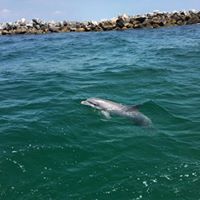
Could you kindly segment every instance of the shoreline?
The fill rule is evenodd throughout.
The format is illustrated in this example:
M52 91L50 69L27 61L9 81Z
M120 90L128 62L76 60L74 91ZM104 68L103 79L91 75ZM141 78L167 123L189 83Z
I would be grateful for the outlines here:
M0 35L30 34L39 34L65 32L90 32L92 31L97 32L101 31L122 30L144 28L154 28L174 26L188 25L192 24L196 24L200 23L200 11L188 10L190 11L168 12L155 12L142 15L130 16L125 14L109 20L98 21L78 22L62 21L58 22L50 21L52 22L47 22L40 19L32 19L30 22L23 18L15 22L4 23L0 23Z

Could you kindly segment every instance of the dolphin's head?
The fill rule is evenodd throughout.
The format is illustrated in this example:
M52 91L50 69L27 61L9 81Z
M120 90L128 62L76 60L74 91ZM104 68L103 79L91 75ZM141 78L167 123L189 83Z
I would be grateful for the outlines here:
M102 105L100 104L102 104L102 100L97 98L90 98L84 101L81 101L81 104L93 107L97 109L101 109Z

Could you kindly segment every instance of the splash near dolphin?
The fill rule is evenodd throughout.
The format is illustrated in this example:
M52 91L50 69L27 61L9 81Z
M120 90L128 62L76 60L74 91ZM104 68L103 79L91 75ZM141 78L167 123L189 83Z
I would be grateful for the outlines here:
M118 103L108 100L97 98L88 98L87 100L83 101L81 101L81 104L89 106L94 108L100 110L103 115L107 118L110 118L112 114L113 115L124 116L122 117L130 118L134 123L136 125L148 127L152 125L152 123L150 119L138 110L138 106L129 106Z

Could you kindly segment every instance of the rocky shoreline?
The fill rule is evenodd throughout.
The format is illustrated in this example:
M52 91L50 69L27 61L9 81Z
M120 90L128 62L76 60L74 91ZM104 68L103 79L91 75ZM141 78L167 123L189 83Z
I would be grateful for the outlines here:
M109 20L103 20L99 22L94 21L84 22L71 22L65 21L57 22L51 21L53 22L46 22L42 20L38 19L33 19L30 21L28 21L24 18L15 22L11 23L0 23L0 35L26 34L40 34L56 32L81 32L100 31L121 30L143 28L156 28L168 26L176 26L200 23L200 11L189 10L191 11L170 12L172 13L164 12L155 12L143 15L129 16L125 14L116 18Z

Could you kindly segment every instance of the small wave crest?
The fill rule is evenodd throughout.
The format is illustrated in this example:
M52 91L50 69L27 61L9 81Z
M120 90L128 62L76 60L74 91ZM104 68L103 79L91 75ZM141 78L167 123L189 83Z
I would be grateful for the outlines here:
M141 112L143 112L148 116L150 117L156 127L163 130L178 131L183 131L188 132L189 130L195 131L195 132L200 130L198 127L200 127L200 122L196 122L194 121L181 116L178 116L170 111L168 109L161 105L157 102L150 100L141 104Z

